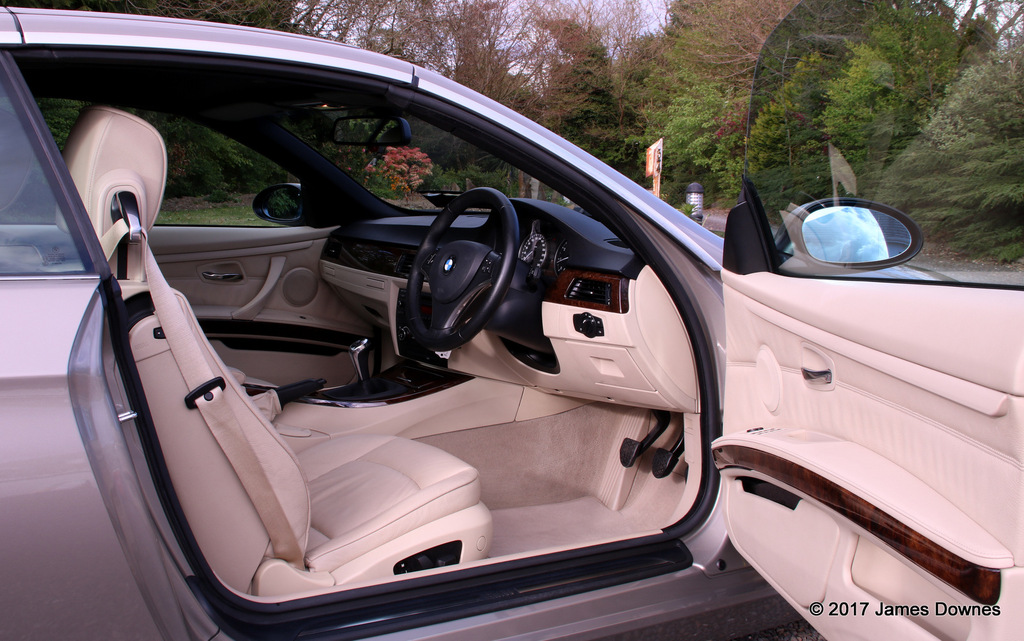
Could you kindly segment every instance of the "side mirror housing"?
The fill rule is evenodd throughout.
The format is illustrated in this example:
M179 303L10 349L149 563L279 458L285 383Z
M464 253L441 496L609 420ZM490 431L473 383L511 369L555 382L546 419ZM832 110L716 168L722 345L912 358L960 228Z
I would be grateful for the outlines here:
M883 269L900 265L912 259L923 248L923 232L918 224L904 213L889 206L856 198L831 198L820 200L783 212L783 222L791 246L780 248L783 254L791 254L780 266L780 271L800 275L830 275Z
M265 188L253 200L253 210L257 217L276 224L288 226L299 226L305 223L302 208L301 189L300 185L292 183L282 183Z

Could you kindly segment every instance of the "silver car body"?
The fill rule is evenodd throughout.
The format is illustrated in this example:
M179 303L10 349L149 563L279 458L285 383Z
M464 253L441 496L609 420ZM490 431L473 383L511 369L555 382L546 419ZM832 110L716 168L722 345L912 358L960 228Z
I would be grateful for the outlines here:
M131 420L122 389L110 389L104 363L112 361L95 275L78 277L2 278L0 295L4 331L0 336L0 412L3 416L1 524L6 549L0 599L7 613L0 625L4 638L225 638L186 582L190 571L163 513L139 445L120 424ZM390 58L316 39L237 27L140 17L5 8L0 14L0 43L7 45L59 45L93 47L133 47L260 58L353 71L409 85L461 105L577 168L605 187L608 197L624 200L687 250L691 260L677 266L690 282L695 303L705 311L704 328L718 358L724 359L724 323L720 285L721 240L589 155L519 115L436 74ZM540 603L390 634L386 638L596 638L704 615L726 607L761 601L774 593L730 548L719 508L684 539L695 560L688 570Z

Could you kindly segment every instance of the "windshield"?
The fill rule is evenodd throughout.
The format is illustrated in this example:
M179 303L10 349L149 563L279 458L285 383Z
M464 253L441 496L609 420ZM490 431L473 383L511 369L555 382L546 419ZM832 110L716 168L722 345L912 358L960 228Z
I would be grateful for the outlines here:
M794 9L766 41L753 84L748 126L746 175L753 183L774 226L806 203L852 196L892 206L913 218L926 232L925 250L915 264L938 261L942 254L991 263L1001 269L1024 260L1024 51L1020 23L1022 3L1018 0L988 5L933 2L875 3L807 0ZM776 237L785 254L785 227Z
M351 114L352 110L326 105L294 110L280 124L299 137L376 196L400 207L415 210L438 210L455 195L476 187L492 187L510 197L533 198L570 206L569 201L535 177L529 175L486 151L420 119L406 116L411 132L411 142L406 145L384 145L368 146L336 143L335 122Z

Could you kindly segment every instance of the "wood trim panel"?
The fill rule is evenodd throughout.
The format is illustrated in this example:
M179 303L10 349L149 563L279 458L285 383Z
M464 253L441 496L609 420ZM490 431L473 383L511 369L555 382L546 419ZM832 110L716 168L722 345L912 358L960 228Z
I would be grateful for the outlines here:
M206 318L197 320L208 339L221 341L230 348L264 351L296 352L332 356L347 350L353 341L358 340L362 336L323 328L272 322Z
M427 368L407 363L403 363L394 366L381 373L376 377L396 382L408 389L396 395L369 401L354 401L338 400L326 397L320 392L315 392L294 402L341 407L392 405L412 400L448 389L470 380L472 377L459 373ZM244 386L249 395L255 395L273 388L250 384Z
M628 293L629 279L621 275L570 268L562 272L554 284L547 289L544 300L548 302L582 308L619 313L628 313ZM578 278L591 280L610 284L610 301L608 305L568 298L567 295L570 285Z
M738 445L727 445L713 449L716 466L720 469L737 468L760 472L814 499L872 534L904 557L930 574L979 603L993 605L1000 599L1001 575L998 569L984 567L963 559L857 495L826 478L791 461L763 451Z
M409 256L409 263L410 267L417 250L368 241L341 239L341 251L336 259L326 258L344 266L388 276L407 277L396 270L399 261L404 254Z

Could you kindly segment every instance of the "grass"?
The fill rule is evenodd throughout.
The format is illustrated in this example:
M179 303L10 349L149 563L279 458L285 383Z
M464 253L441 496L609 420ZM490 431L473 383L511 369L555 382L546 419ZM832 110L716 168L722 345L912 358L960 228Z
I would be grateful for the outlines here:
M196 209L186 209L162 211L158 218L158 224L165 225L231 226L251 227L255 226L274 227L279 226L259 218L253 213L251 206L246 205L236 206L218 206Z

